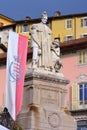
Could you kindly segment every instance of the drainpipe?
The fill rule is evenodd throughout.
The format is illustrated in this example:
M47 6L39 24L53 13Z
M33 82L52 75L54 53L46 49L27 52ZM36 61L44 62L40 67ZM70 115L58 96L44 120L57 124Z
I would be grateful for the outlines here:
M76 16L74 19L74 36L76 40L76 34L77 36L76 31Z

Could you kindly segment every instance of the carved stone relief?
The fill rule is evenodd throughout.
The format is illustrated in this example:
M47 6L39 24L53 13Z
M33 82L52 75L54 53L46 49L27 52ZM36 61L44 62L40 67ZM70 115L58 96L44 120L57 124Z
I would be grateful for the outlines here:
M56 128L60 126L60 122L61 122L59 115L56 113L52 113L48 115L48 122L51 127Z

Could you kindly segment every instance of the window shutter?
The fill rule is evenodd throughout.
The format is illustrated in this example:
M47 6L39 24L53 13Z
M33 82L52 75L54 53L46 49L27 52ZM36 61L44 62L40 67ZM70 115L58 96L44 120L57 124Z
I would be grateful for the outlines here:
M78 86L75 82L72 86L72 110L76 110L78 106Z
M81 19L81 27L83 27L83 19Z

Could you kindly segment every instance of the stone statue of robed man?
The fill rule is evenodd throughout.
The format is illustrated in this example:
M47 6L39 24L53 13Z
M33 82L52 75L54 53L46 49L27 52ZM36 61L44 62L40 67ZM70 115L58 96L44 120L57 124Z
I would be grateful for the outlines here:
M52 51L52 32L50 28L48 27L46 23L47 23L48 17L46 11L44 11L41 16L41 22L37 24L33 24L30 32L31 38L31 46L33 51L32 60L32 68L40 68L46 70L51 71L56 68L53 66Z

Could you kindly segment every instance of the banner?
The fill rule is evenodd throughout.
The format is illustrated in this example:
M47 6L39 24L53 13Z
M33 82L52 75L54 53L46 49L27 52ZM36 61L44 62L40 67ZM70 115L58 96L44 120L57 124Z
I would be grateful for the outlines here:
M22 99L23 91L24 81L26 66L27 51L28 43L28 38L24 36L11 31L9 33L8 48L7 57L7 61L6 78L6 106L10 114L14 120L16 119L16 115L18 114L21 109L22 103Z

